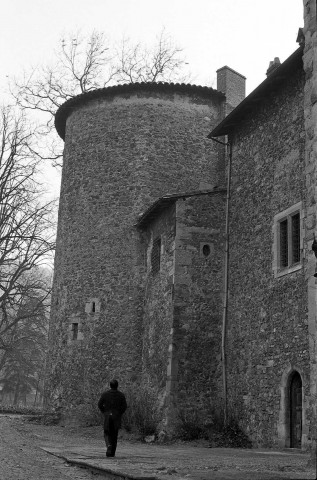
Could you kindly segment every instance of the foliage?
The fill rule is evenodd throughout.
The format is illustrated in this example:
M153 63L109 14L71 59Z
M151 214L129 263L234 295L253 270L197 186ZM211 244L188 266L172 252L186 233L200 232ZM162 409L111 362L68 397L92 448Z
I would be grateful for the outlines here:
M183 409L179 411L178 418L178 422L176 432L176 436L181 439L187 441L202 439L208 440L211 447L242 448L252 448L252 443L240 427L237 421L233 418L229 419L227 425L224 425L223 415L213 411L209 421L205 420L203 415L199 413L197 409L191 408L193 409Z
M252 443L244 431L243 431L235 420L229 420L228 425L218 430L212 428L207 431L207 437L212 447L237 448L252 448Z
M125 388L125 393L127 398L128 408L122 419L122 426L128 431L135 431L139 433L142 439L149 435L155 434L160 420L160 414L158 406L158 391L148 380L143 383L137 384L136 383L132 384Z
M31 415L35 415L39 416L42 415L42 409L39 407L30 406L28 407L21 405L1 404L0 405L0 413L3 414L12 414Z
M197 410L193 408L189 409L182 409L178 412L177 421L176 436L182 440L189 441L198 439L203 438L205 433L203 424L199 414Z

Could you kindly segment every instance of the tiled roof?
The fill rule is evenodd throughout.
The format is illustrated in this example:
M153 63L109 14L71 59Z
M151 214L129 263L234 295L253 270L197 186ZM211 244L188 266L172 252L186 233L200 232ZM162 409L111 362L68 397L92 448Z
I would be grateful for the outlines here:
M63 140L65 137L65 127L67 118L77 106L87 103L91 100L119 94L134 93L145 90L149 91L178 92L192 94L196 94L209 96L216 96L220 99L224 99L226 95L210 87L197 85L161 82L144 82L140 83L134 83L112 86L93 90L76 96L68 100L60 106L55 115L55 126L59 135Z
M168 194L159 198L144 212L140 214L138 221L136 224L137 227L142 228L146 226L150 222L156 218L165 208L171 205L181 198L186 198L196 196L215 194L226 194L226 189L222 187L217 187L207 190L202 190L185 192L172 194Z

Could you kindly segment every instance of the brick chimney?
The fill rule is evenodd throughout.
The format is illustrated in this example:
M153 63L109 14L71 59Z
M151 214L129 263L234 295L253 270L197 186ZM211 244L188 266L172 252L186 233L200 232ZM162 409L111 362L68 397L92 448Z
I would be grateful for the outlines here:
M227 66L225 66L217 70L217 90L223 92L226 96L226 102L225 115L231 112L245 97L246 81L246 77L235 71Z
M281 64L279 57L275 57L273 61L270 61L269 67L268 68L266 72L267 77L268 76L280 66Z

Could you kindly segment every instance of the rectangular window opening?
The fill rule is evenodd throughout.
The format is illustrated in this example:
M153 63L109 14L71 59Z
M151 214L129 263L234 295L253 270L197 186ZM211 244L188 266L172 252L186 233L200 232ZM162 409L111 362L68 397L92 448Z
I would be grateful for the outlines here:
M283 267L287 267L288 265L288 220L286 219L280 222L280 266Z
M292 228L291 232L292 252L292 264L294 264L300 262L300 215L301 214L297 213L291 217Z
M96 305L95 302L92 302L92 313L95 313L96 309Z
M289 273L292 273L301 269L302 267L303 243L302 214L302 203L301 201L279 213L274 216L273 231L274 240L273 247L273 262L272 264L275 277L281 277Z
M281 271L284 269L289 269L298 266L301 261L301 215L298 208L291 208L285 211L285 215L281 214L277 220L278 241L276 246L278 250L277 261L277 266Z
M72 340L77 340L78 338L78 323L72 323Z

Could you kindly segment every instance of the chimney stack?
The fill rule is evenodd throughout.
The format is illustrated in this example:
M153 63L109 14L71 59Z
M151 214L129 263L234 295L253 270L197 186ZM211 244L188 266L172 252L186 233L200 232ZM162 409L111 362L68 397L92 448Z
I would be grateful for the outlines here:
M269 67L268 68L266 72L267 77L268 76L280 66L281 64L279 57L275 57L273 61L270 61Z
M246 82L246 77L235 71L227 66L225 66L217 70L217 90L223 92L226 96L226 101L225 116L229 113L245 98Z

